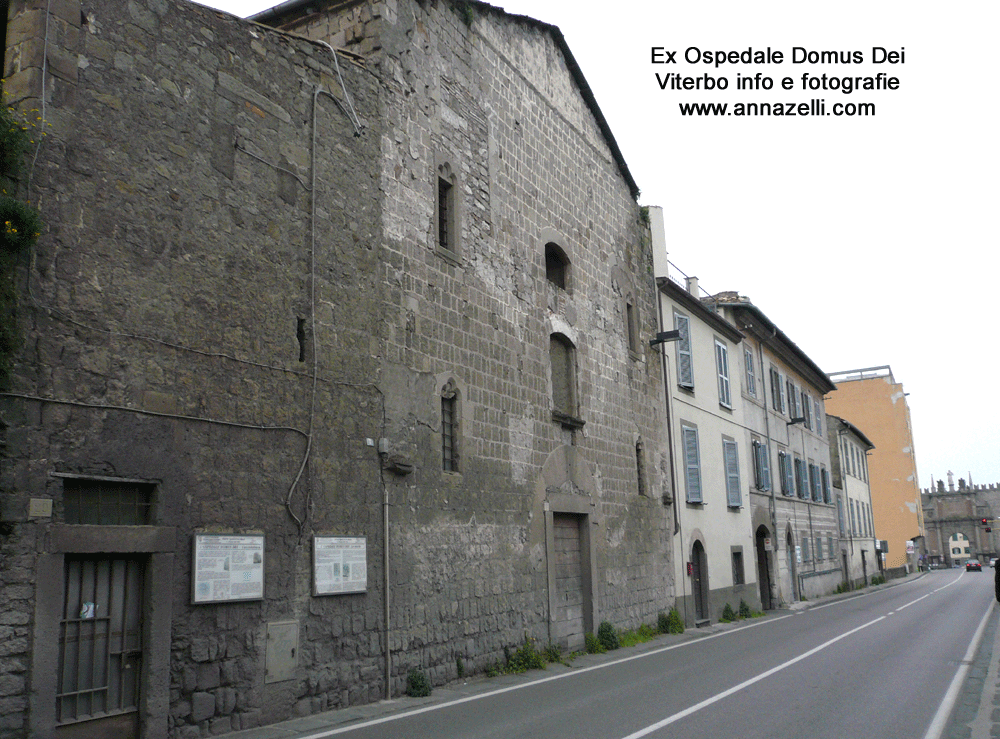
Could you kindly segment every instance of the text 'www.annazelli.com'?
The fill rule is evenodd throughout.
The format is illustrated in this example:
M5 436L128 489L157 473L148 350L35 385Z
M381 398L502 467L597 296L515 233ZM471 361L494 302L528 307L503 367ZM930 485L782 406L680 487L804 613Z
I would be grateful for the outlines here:
M678 103L681 115L686 116L731 116L754 117L803 116L875 116L875 105L871 103L836 103L828 108L825 99L812 99L808 102L796 103L763 102L759 103L735 103L731 105L727 103Z

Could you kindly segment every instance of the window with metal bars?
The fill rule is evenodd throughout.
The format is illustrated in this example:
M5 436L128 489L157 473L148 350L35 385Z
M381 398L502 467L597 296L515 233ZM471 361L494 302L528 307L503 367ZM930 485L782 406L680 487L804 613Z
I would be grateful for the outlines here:
M447 472L459 472L458 434L459 430L458 415L458 391L453 381L449 381L443 388L441 398L441 427L442 449L442 469Z
M57 722L63 724L117 714L135 713L138 709L140 676L142 671L142 616L144 560L137 558L106 559L88 556L67 556L65 563L65 593L59 640L58 685L56 697Z
M745 584L745 571L743 559L743 553L742 549L738 549L731 552L732 556L733 582L734 585L741 585Z
M437 174L437 189L435 202L436 210L436 245L446 256L457 257L459 253L459 228L458 209L456 199L458 189L456 179L451 167L447 162L438 167Z
M63 480L63 515L65 523L89 525L148 525L152 523L152 513L154 485L119 481L68 478Z

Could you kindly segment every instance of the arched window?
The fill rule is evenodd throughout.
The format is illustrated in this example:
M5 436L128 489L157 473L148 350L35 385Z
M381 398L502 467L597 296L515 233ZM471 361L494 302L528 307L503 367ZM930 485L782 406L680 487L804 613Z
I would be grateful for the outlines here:
M548 242L545 246L546 280L561 289L567 289L569 280L569 259L564 250L559 246L552 242Z

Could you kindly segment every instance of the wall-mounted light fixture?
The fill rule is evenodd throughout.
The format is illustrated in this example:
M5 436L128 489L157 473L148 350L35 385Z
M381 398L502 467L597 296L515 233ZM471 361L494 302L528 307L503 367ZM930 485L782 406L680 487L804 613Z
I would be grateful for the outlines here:
M680 330L672 330L670 331L660 332L656 334L654 338L649 341L649 345L651 348L663 343L679 340L681 338L681 334Z

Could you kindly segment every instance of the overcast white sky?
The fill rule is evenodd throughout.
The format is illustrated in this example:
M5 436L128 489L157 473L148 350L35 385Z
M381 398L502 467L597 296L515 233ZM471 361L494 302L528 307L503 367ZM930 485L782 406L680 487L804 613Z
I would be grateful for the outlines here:
M1000 418L1000 392L987 389L1000 367L1000 345L990 331L1000 262L997 252L998 80L995 35L1000 25L1000 2L984 0L947 4L898 0L847 0L835 3L726 0L668 3L640 0L584 12L578 0L497 0L496 6L559 26L591 86L647 204L664 207L670 260L709 291L735 290L749 297L827 372L888 364L909 395L920 484L924 488L951 471L976 483L1000 483L1000 446L996 419ZM874 117L681 117L679 102L806 102L823 98L828 112L835 103L874 103ZM684 62L685 49L737 51L770 47L786 55L781 65L715 67ZM899 78L898 91L801 91L802 73L866 77L882 72ZM662 91L655 73L728 76L730 87L724 92ZM792 64L793 48L862 52L863 64L820 65ZM735 90L735 75L759 72L775 80L772 92ZM205 3L245 17L274 3L216 0ZM905 63L872 65L872 47L905 52ZM653 46L677 51L678 65L651 65ZM796 89L786 93L777 89L783 76L795 79Z

